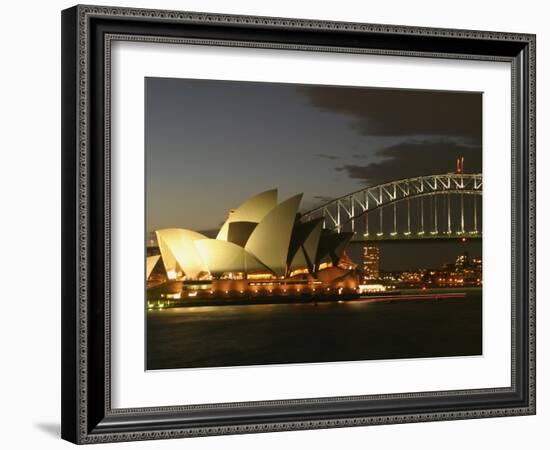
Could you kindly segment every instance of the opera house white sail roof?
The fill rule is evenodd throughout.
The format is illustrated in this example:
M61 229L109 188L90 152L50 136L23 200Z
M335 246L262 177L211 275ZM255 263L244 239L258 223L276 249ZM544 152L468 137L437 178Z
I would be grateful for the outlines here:
M319 219L304 223L299 220L298 209L303 194L296 195L278 204L276 188L261 193L249 199L232 211L214 240L200 233L190 230L178 228L161 229L156 231L157 240L166 273L169 279L175 279L178 272L183 272L186 279L199 279L205 276L216 278L220 277L225 273L260 273L278 277L288 276L292 271L303 269L313 273L321 262L332 261L336 263L352 236L352 233L333 233L322 229L322 223ZM147 260L147 276L151 273L150 263L154 265L157 261Z

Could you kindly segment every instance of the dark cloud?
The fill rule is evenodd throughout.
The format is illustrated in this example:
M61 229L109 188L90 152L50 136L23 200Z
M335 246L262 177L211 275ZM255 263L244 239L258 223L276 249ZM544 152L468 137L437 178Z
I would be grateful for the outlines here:
M450 136L462 138L468 142L481 143L482 109L482 94L476 93L389 89L365 89L319 86L309 86L301 88L312 105L322 110L343 113L352 116L355 120L354 126L361 134L373 136L412 136L417 135Z
M314 156L321 158L329 159L330 160L334 160L339 159L339 157L334 155L324 154L315 154Z
M458 145L451 141L409 141L385 148L377 152L376 156L380 158L380 162L375 162L365 165L346 165L336 168L337 171L346 172L351 179L359 179L367 185L374 185L382 182L423 175L446 173L454 170L457 157L464 156L465 172L474 173L482 172L482 155L480 147Z

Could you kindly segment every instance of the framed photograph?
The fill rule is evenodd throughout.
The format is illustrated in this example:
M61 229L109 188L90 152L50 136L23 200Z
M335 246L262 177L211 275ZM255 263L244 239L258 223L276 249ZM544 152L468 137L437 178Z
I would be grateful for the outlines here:
M62 437L76 444L535 414L535 35L89 6L76 6L62 12L62 226Z

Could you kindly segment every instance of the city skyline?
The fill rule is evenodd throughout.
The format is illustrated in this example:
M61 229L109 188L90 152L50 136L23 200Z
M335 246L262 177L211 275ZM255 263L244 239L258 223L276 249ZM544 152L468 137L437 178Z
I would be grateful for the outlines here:
M289 198L293 192L303 192L302 212L336 197L378 182L423 174L453 172L456 158L464 157L467 172L481 172L481 93L406 90L187 79L146 78L146 220L148 233L160 228L178 227L192 229L211 237L226 218L229 210L254 193L278 187L281 199ZM424 254L434 265L440 257L438 249ZM422 244L406 244L404 249L414 254ZM397 266L401 258L396 258L393 265Z
M371 245L362 246L362 263L363 271L362 275L364 283L388 282L402 282L406 284L412 280L402 276L404 275L416 277L415 283L419 285L426 284L420 277L430 274L436 276L433 281L435 287L454 285L463 285L462 282L453 284L445 277L461 275L471 270L472 279L466 281L476 286L481 286L482 282L482 259L480 255L472 255L467 250L457 254L454 262L448 261L437 267L412 267L401 269L384 269L380 266L384 258L379 246ZM439 280L435 279L440 276Z
M482 354L482 143L482 93L428 91L227 81L145 78L146 216L145 300L147 333L146 370L477 355ZM363 248L369 248L364 262Z

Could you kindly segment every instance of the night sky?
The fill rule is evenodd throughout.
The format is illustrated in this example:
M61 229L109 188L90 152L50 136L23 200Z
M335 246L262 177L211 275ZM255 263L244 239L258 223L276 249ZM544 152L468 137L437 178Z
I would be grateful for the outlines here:
M208 80L145 78L145 122L147 231L168 227L187 228L212 235L226 219L228 209L236 207L254 194L273 188L279 188L279 202L297 193L304 193L301 211L306 211L331 199L379 182L427 174L446 173L454 170L456 157L465 156L465 172L481 172L482 114L482 94L476 93L408 90ZM406 254L416 255L420 245L426 252L425 265L437 266L466 248L474 255L481 255L480 244L454 245L424 244L402 244L402 251L396 251L396 244L385 252L382 247L383 267L396 268L409 264Z

